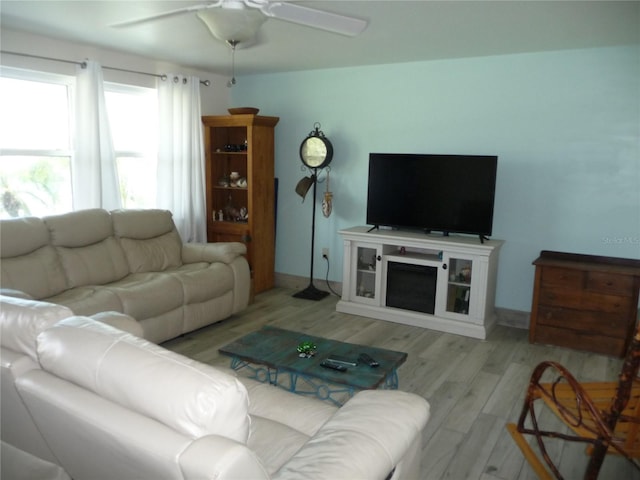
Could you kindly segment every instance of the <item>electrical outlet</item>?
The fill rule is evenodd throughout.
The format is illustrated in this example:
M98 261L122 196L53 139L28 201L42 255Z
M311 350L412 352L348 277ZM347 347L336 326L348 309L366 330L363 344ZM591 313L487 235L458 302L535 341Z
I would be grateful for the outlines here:
M325 247L326 248L322 248L322 257L328 259L329 257L329 249Z

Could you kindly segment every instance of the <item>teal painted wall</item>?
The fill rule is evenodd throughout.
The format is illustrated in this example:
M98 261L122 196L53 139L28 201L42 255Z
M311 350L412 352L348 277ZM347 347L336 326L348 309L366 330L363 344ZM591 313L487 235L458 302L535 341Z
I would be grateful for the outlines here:
M334 196L334 213L327 219L317 210L314 278L325 278L326 264L321 257L321 247L330 248L330 280L342 280L342 243L337 230L365 223L368 157L371 151L392 152L499 155L493 238L506 240L500 258L496 305L502 308L530 311L534 270L531 263L543 249L640 259L640 46L629 46L309 71L240 77L231 94L232 106L258 106L263 114L282 118L276 129L276 175L279 179L276 272L302 276L309 276L311 213L310 194L303 204L293 188L303 175L298 154L300 143L318 121L335 148L329 183ZM325 186L319 183L318 208Z

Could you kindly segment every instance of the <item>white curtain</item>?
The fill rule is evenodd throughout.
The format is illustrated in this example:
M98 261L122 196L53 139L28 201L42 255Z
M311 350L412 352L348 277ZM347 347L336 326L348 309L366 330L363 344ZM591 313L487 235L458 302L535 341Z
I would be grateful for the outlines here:
M200 91L200 81L198 77L169 74L166 80L160 81L158 86L159 104L159 137L157 191L157 206L172 211L177 228L184 242L206 242L206 220L203 141L201 118Z
M104 208L108 210L121 208L121 200L115 155L105 102L102 70L99 63L87 60L86 66L77 68L75 96L74 154L72 158L72 174L73 206L74 210L90 208Z

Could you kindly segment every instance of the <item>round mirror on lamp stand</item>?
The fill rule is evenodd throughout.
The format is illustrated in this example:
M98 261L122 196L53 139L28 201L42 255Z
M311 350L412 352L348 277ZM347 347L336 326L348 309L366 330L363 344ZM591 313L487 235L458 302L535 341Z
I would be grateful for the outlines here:
M311 132L302 142L300 148L300 157L302 162L305 167L312 171L312 175L310 179L313 188L312 201L311 253L309 285L303 290L294 294L293 297L312 300L320 300L328 295L328 292L317 289L313 283L314 252L316 205L316 195L318 174L318 170L328 167L332 160L333 156L333 147L328 138L326 138L323 132L319 130L321 124L317 123L314 126L315 130ZM306 191L300 195L304 198ZM297 187L296 191L300 194ZM304 183L308 184L309 180Z

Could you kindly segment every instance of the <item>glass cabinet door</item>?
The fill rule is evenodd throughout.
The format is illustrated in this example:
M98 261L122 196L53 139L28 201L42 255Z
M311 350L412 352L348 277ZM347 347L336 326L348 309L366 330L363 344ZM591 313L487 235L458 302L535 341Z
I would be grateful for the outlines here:
M379 264L378 260L379 254L378 250L376 246L360 245L355 244L355 282L353 287L356 291L352 292L354 300L366 303L371 303L378 302L379 290L379 275L378 268Z
M469 259L451 257L448 260L446 296L446 303L445 308L446 312L464 315L469 315L469 307L471 299L471 286L473 271L473 261Z
M210 134L212 146L210 154L211 162L211 178L212 222L248 223L249 216L253 213L249 211L248 189L249 177L247 128L243 126L223 127L210 127Z

